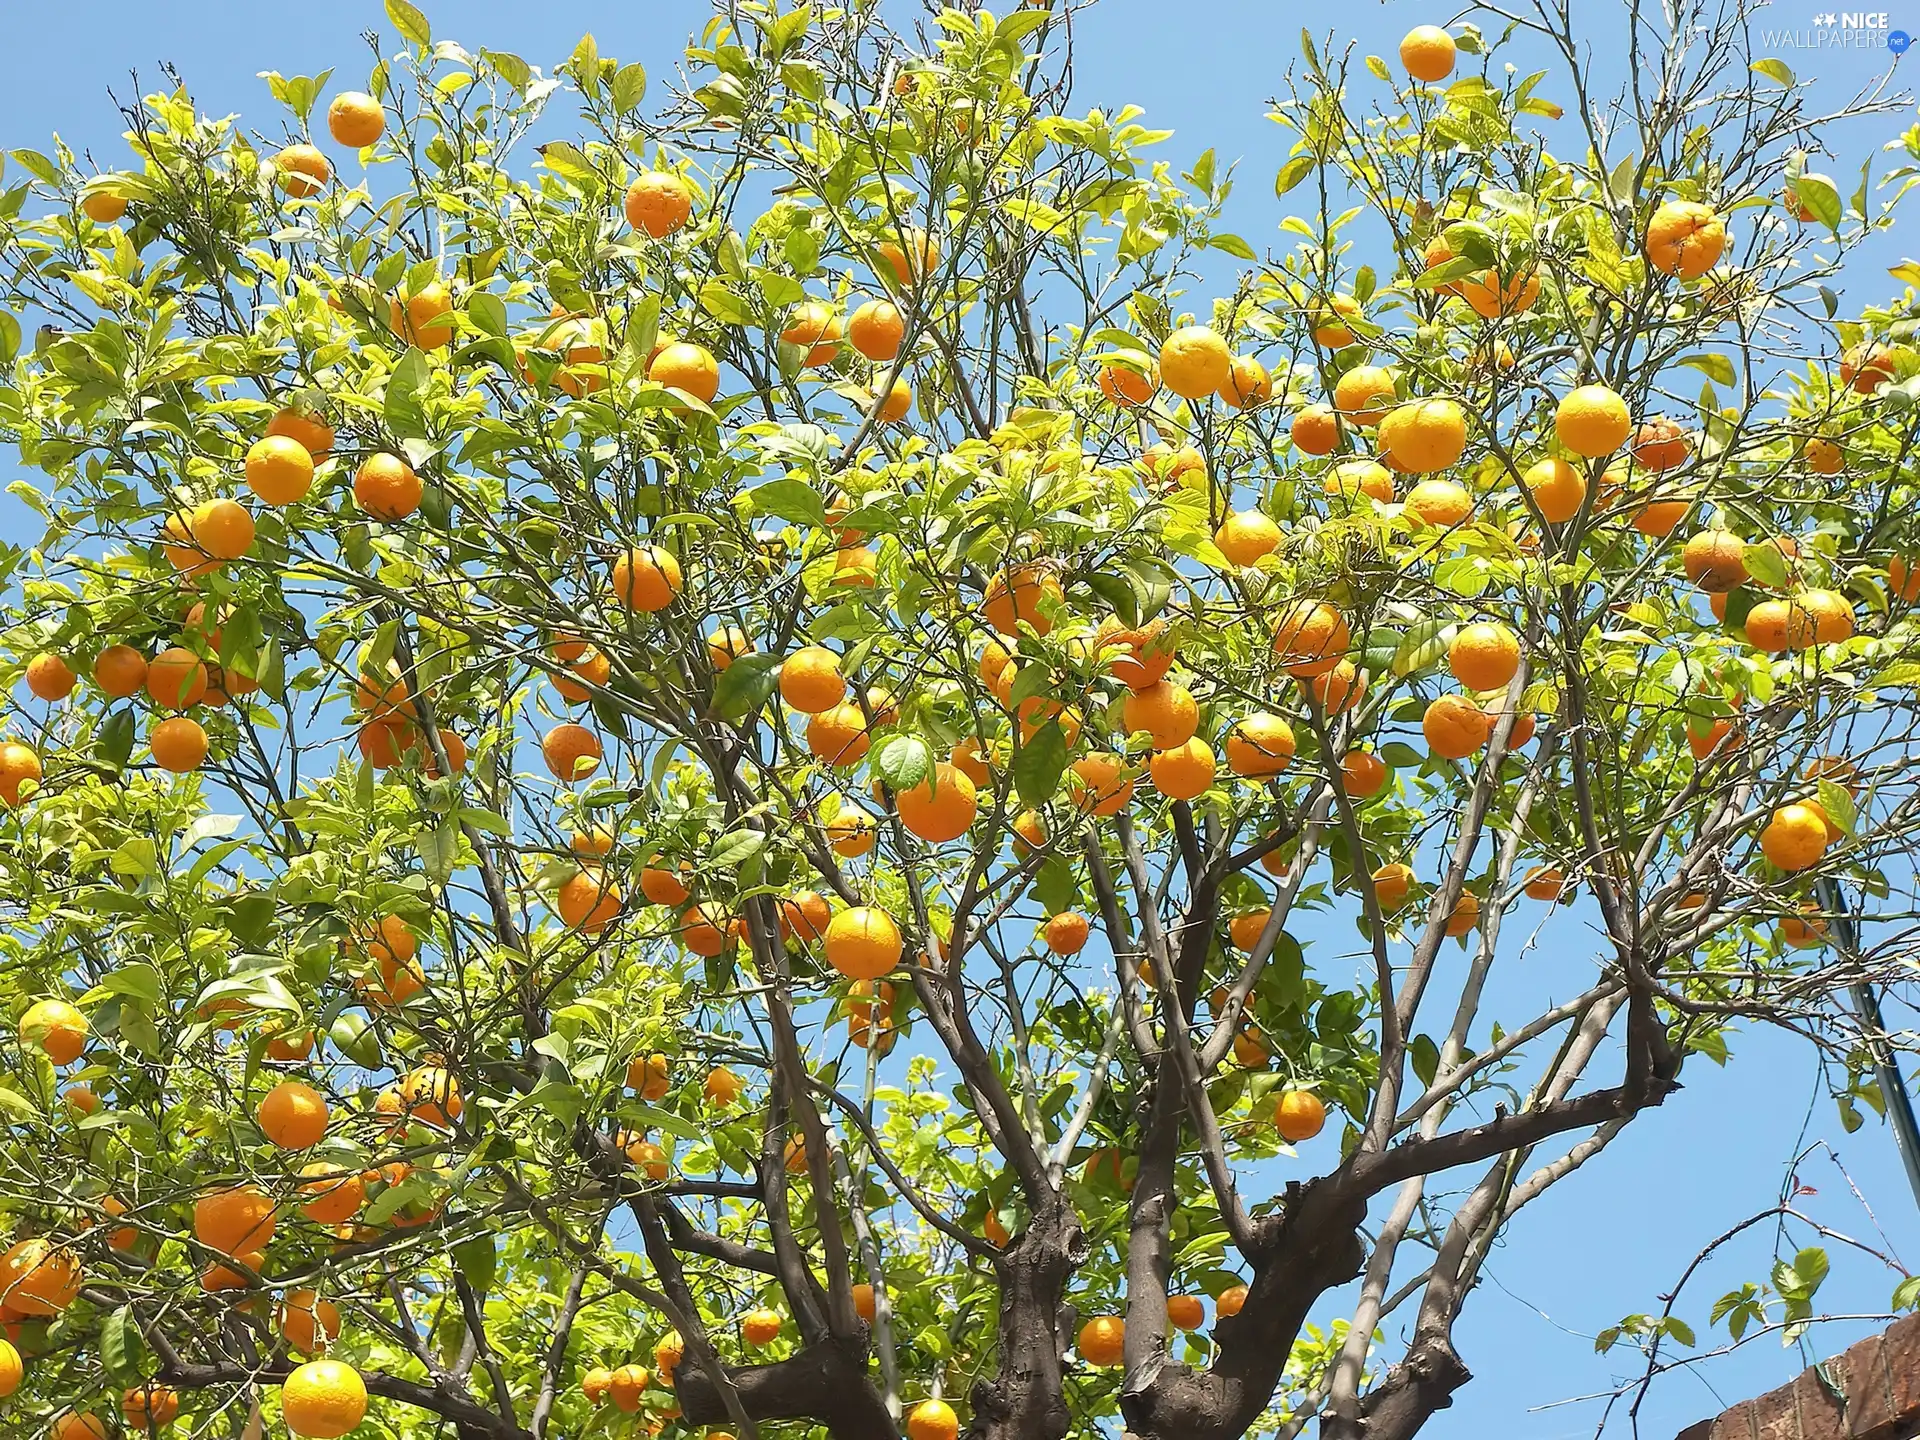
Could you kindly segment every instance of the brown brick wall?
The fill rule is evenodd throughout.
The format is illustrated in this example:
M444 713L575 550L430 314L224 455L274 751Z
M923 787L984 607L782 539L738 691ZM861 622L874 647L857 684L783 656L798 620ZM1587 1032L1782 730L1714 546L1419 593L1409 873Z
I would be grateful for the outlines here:
M1920 1434L1920 1314L1901 1319L1883 1333L1855 1344L1841 1355L1805 1371L1793 1383L1737 1405L1712 1420L1701 1421L1683 1432L1677 1440L1908 1440Z

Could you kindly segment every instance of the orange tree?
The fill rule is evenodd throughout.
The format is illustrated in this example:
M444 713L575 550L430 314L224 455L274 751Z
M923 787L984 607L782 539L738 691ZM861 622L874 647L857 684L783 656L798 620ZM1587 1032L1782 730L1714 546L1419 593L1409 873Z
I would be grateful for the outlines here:
M1133 111L1068 111L1071 23L1045 10L943 12L917 48L872 12L727 6L668 95L585 39L551 78L510 53L465 50L389 0L397 42L360 92L273 74L280 136L204 116L179 87L130 107L124 168L18 149L0 212L9 311L0 411L45 534L6 553L5 994L0 1283L9 1428L71 1439L192 1424L512 1439L615 1431L1046 1440L1115 1426L1158 1440L1272 1431L1411 1436L1467 1377L1451 1329L1502 1226L1672 1093L1691 1056L1726 1062L1736 1026L1779 1022L1824 1047L1850 1124L1884 1038L1849 1025L1834 993L1901 962L1897 925L1853 937L1836 912L1892 899L1914 829L1914 371L1906 304L1841 323L1824 279L1885 211L1816 168L1820 123L1790 71L1744 54L1738 9L1660 49L1617 109L1588 95L1576 38L1553 8L1413 35L1392 62L1306 48L1279 122L1291 216L1267 259L1222 226L1230 182L1210 151L1177 175ZM1495 1015L1485 1002L1516 962L1551 974L1552 1002ZM1386 1314L1416 1305L1405 1347L1368 1356ZM1324 1297L1362 1277L1337 1324Z

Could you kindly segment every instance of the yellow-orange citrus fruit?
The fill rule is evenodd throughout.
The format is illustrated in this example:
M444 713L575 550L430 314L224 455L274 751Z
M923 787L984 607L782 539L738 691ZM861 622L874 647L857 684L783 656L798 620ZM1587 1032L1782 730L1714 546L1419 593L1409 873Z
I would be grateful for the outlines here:
M369 1397L359 1373L343 1363L331 1360L315 1360L298 1367L284 1380L281 1399L282 1413L289 1433L303 1440L338 1440L358 1426L365 1414Z
M823 947L827 962L843 975L854 980L876 980L898 968L904 951L903 939L891 916L876 907L857 906L836 914L825 931Z
M1590 384L1575 388L1560 400L1556 409L1555 430L1560 443L1576 454L1588 458L1596 458L1613 453L1626 441L1631 427L1631 419L1624 399L1604 385Z
M1403 66L1413 79L1431 83L1446 79L1453 71L1456 55L1456 44L1446 30L1430 24L1422 24L1409 31L1400 43L1399 52Z
M1691 280L1703 275L1718 262L1726 247L1727 235L1724 222L1711 207L1694 201L1669 201L1661 204L1650 219L1645 239L1645 251L1649 265L1661 273Z
M692 214L692 192L686 181L673 172L651 171L642 174L629 185L623 198L623 211L630 226L655 238L662 238L682 228Z
M379 101L365 92L349 91L335 95L328 108L328 131L336 142L357 149L364 148L377 142L385 129L385 116Z
M663 548L652 545L635 545L616 559L611 571L611 584L613 596L628 608L653 613L667 608L681 591L683 584L682 571L677 559Z
M1161 349L1158 362L1162 385L1183 399L1196 400L1215 394L1232 379L1232 355L1224 339L1208 326L1185 326L1170 334Z
M317 1090L299 1081L288 1080L276 1085L262 1100L256 1112L256 1119L262 1131L271 1143L282 1149L308 1149L324 1138L328 1124L329 1112L325 1099Z
M1298 1143L1312 1138L1320 1132L1324 1125L1326 1114L1324 1103L1310 1091L1290 1089L1282 1093L1275 1111L1274 1123L1282 1138L1291 1143Z
M1082 1359L1094 1366L1111 1366L1120 1363L1124 1349L1125 1323L1122 1318L1110 1316L1098 1316L1085 1322L1078 1333L1076 1346Z

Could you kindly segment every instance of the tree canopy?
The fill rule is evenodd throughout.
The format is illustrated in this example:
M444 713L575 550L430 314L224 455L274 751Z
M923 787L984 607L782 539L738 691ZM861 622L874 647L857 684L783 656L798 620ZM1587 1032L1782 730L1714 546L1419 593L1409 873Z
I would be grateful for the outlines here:
M1844 1122L1871 1121L1888 1040L1843 998L1909 966L1919 637L1912 297L1844 319L1830 280L1920 172L1920 129L1847 199L1822 153L1828 123L1891 108L1873 94L1827 116L1785 65L1752 52L1743 3L1678 5L1671 34L1643 16L1629 92L1596 97L1568 0L1416 28L1392 58L1307 36L1256 150L1290 214L1264 245L1228 228L1236 167L1122 110L1072 106L1073 32L1100 11L944 9L910 35L873 7L722 6L669 85L583 41L553 72L445 37L402 0L364 83L272 73L272 135L203 113L179 77L128 108L125 156L12 149L0 196L0 422L42 534L1 552L0 675L13 689L0 766L0 1112L0 1394L9 1434L455 1435L470 1440L616 1435L1208 1440L1251 1434L1412 1437L1470 1376L1452 1331L1504 1226L1672 1096L1689 1065L1737 1063L1743 1027L1784 1025L1827 1054ZM1715 1313L1729 1328L1806 1320L1812 1262ZM1636 1325L1648 1345L1692 1339L1671 1315Z

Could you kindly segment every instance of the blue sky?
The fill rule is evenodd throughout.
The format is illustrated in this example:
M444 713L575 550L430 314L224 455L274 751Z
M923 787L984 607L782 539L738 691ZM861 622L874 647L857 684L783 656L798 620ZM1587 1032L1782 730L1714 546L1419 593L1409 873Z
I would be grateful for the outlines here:
M1633 1368L1631 1351L1596 1357L1590 1336L1631 1311L1652 1310L1703 1242L1772 1201L1789 1159L1814 1139L1830 1139L1896 1251L1920 1267L1920 1219L1886 1132L1873 1121L1858 1136L1844 1137L1803 1047L1766 1034L1737 1041L1735 1064L1724 1072L1702 1063L1686 1072L1686 1088L1589 1168L1522 1216L1469 1307L1457 1341L1479 1378L1427 1432L1440 1436L1492 1433L1520 1440L1591 1435L1598 1413L1592 1406L1537 1408L1608 1387ZM11 74L0 94L0 146L44 146L51 129L112 167L125 155L106 91L132 96L131 69L152 89L162 60L178 65L203 108L279 129L260 70L310 74L336 66L333 88L363 85L369 60L359 32L386 26L379 4L355 0L336 6L263 6L254 0L206 0L156 5L149 0L86 0L86 4L13 6L9 19ZM1388 56L1410 25L1453 18L1431 4L1300 5L1296 0L1211 0L1203 7L1109 0L1076 17L1078 105L1140 103L1150 123L1178 131L1161 153L1179 169L1208 146L1243 163L1230 221L1258 250L1279 242L1271 184L1283 137L1263 116L1308 18L1321 36L1330 16L1367 51ZM591 27L603 54L644 61L658 79L709 10L695 0L655 0L643 5L540 5L464 0L426 6L438 34L517 53L549 71ZM1786 1380L1812 1357L1765 1339L1705 1370L1705 1381L1675 1377L1655 1389L1640 1418L1643 1435L1660 1440L1728 1403ZM1885 50L1783 48L1778 52L1835 108L1887 61ZM1591 973L1569 924L1562 943L1507 962L1512 997L1564 996ZM1836 1227L1877 1243L1874 1227L1833 1162L1816 1158L1803 1168L1807 1206ZM1618 0L1580 0L1575 9L1594 44L1593 82L1605 94L1626 74ZM1762 1232L1699 1282L1682 1314L1701 1323L1714 1295L1766 1270L1772 1237ZM1842 1310L1884 1309L1893 1276L1839 1257L1823 1298ZM1884 270L1904 253L1899 237L1882 237L1848 276L1856 303L1898 294ZM1913 120L1912 110L1848 134L1832 169L1850 194L1863 158ZM1812 6L1778 5L1755 26L1805 33ZM1301 937L1341 957L1352 943L1343 921L1337 934ZM1816 1356L1839 1350L1852 1333L1836 1329L1814 1343ZM1889 19L1920 32L1920 0ZM1571 149L1570 125L1547 139ZM1571 104L1550 82L1541 93ZM1307 1162L1332 1158L1308 1146Z

